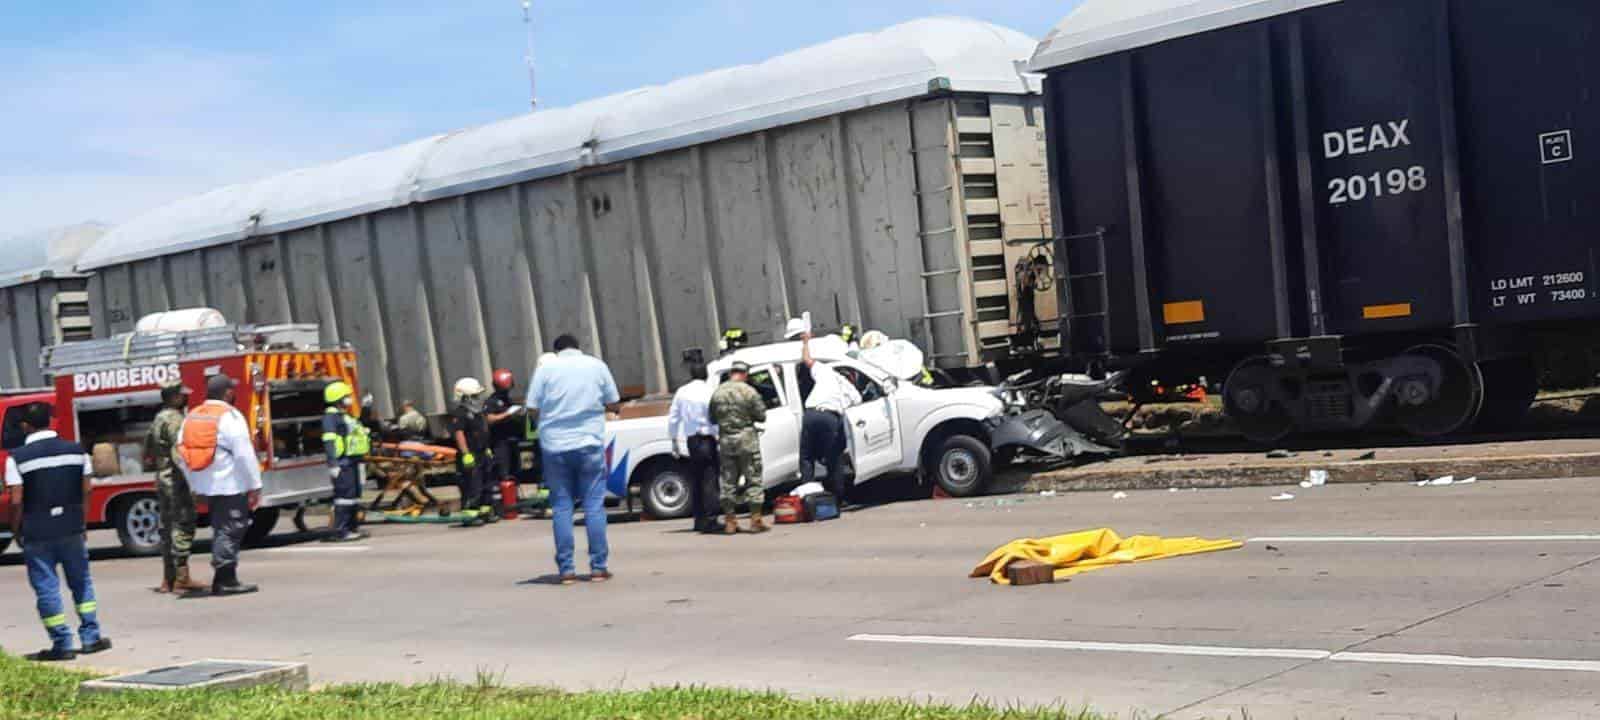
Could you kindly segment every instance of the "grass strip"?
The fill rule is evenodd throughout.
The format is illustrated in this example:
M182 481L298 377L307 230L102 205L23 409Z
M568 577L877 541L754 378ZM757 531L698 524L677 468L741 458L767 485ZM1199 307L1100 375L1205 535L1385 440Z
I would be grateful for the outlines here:
M77 669L38 664L0 653L0 718L99 720L173 719L194 717L298 719L349 718L480 718L490 720L509 718L664 720L836 720L1106 720L1092 711L1057 708L1004 708L975 703L965 706L926 705L897 700L860 702L793 698L780 693L685 687L632 691L570 693L551 689L502 687L494 675L481 675L475 684L441 681L418 685L372 684L336 686L313 692L289 692L274 688L233 691L174 691L78 696L77 684L94 676Z

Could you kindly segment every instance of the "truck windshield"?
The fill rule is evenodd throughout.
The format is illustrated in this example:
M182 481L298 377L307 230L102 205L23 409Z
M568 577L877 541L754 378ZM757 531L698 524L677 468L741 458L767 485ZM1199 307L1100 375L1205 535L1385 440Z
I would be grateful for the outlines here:
M21 446L25 443L26 438L21 426L20 421L23 409L27 405L23 404L7 408L0 423L3 423L3 430L0 430L0 448L9 451Z

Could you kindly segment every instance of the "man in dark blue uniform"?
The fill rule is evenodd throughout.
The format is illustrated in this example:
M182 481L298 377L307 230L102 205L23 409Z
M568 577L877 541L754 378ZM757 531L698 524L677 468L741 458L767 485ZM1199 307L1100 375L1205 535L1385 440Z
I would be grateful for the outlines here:
M10 523L25 544L23 553L29 579L37 599L37 610L52 642L51 648L28 656L37 661L62 661L111 649L111 641L101 635L86 543L85 504L90 492L92 468L89 456L79 444L62 439L49 429L53 409L45 403L32 403L24 408L20 426L27 435L23 446L11 450L4 467L5 487L12 495L13 516ZM65 575L80 622L78 637L81 646L75 650L60 591L58 569Z

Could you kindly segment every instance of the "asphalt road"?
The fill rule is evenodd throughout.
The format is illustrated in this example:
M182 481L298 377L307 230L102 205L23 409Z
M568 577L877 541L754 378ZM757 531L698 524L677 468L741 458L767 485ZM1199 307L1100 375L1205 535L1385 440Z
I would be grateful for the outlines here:
M1600 483L1562 479L1431 488L1403 485L1293 488L1294 501L1271 501L1277 489L1067 495L905 502L854 512L836 523L784 527L765 536L700 537L682 531L682 522L613 524L613 584L561 587L538 582L553 567L547 522L515 521L473 531L433 526L375 527L376 538L361 546L294 543L246 553L243 575L265 586L262 594L230 599L176 600L147 591L159 575L159 560L104 557L94 565L104 622L118 649L82 662L105 669L136 669L203 657L288 659L310 663L314 681L472 679L480 670L503 676L506 682L586 689L685 683L779 689L804 694L1092 706L1127 716L1132 710L1178 717L1331 718L1413 717L1571 718L1600 716L1600 662L1600 635L1600 526ZM1007 540L1101 526L1122 532L1256 539L1240 550L1108 569L1053 586L1005 589L965 575L989 550ZM44 640L15 550L0 561L0 644L13 651L36 649Z

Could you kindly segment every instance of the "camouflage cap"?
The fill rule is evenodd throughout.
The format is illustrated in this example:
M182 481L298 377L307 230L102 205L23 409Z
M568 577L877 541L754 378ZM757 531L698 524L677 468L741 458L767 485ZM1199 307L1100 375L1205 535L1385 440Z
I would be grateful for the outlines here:
M737 373L748 373L750 370L750 366L745 361L734 361L730 367L730 372Z
M178 378L170 378L158 384L164 396L169 396L175 394L188 395L192 392L190 388L182 383L182 380Z

